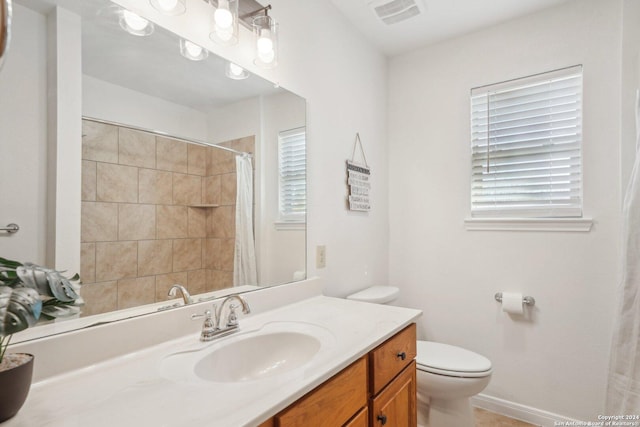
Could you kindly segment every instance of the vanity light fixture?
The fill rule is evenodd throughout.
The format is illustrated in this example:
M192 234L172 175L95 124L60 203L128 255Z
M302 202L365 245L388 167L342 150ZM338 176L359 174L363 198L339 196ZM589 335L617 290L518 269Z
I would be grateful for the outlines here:
M264 8L264 16L257 16L253 18L253 30L255 41L255 56L254 63L262 68L273 68L277 65L278 47L277 39L278 31L278 25L268 14L269 7Z
M182 14L186 12L186 0L150 0L150 4L157 10L161 13L167 15L171 15L173 16Z
M217 4L212 13L211 16L210 38L217 43L228 46L236 44L238 41L238 6L239 0L217 0Z
M249 73L243 68L233 63L228 61L225 66L225 75L230 78L236 80L241 80L245 79L249 77Z
M133 35L140 36L147 36L153 33L154 29L153 23L128 10L124 9L120 11L119 18L119 23L122 29Z
M200 46L190 41L181 38L180 43L180 53L186 58L193 61L198 61L206 59L208 56L208 51Z

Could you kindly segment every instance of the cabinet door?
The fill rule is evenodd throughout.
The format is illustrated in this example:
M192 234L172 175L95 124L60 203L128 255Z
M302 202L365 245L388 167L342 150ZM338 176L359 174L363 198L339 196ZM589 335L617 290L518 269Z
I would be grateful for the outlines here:
M367 404L367 358L363 357L286 409L275 417L276 425L280 427L310 427L341 426L348 422L357 412Z
M402 372L399 376L394 379L378 396L373 399L370 426L401 427L417 427L416 398L416 365L414 360Z
M352 419L343 427L368 427L368 411L367 407L365 407Z

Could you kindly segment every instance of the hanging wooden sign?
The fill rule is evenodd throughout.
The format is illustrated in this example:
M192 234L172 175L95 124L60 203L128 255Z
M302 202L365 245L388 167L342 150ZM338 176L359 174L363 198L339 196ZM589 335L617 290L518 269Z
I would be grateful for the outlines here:
M348 203L350 211L370 211L369 193L371 189L370 176L371 178L371 170L367 163L366 158L359 135L357 132L351 161L350 159L346 161L347 177L347 182L349 190ZM362 154L364 164L355 163L355 152L358 145Z

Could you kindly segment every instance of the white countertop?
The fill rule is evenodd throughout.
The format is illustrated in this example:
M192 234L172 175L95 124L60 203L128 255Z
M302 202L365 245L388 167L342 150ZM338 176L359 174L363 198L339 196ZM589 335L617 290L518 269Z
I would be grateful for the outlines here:
M47 379L33 384L28 398L18 415L4 423L1 427L113 427L143 427L218 426L225 427L254 426L280 411L418 318L422 312L417 310L383 305L369 304L322 296L318 296L240 320L240 330L252 330L272 321L306 322L326 329L332 336L319 353L303 367L285 374L256 380L232 383L174 381L162 376L158 367L165 356L181 350L218 345L226 338L208 343L200 343L198 334L194 334ZM73 349L69 348L69 357L73 359Z

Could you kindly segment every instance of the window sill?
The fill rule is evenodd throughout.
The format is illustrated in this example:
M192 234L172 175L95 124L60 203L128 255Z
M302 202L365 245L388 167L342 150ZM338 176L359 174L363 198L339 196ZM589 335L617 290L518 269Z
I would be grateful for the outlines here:
M274 224L276 230L282 231L289 230L305 230L306 228L306 222L281 221L276 221Z
M593 222L593 218L465 218L464 223L466 231L539 231L582 232L590 232Z

